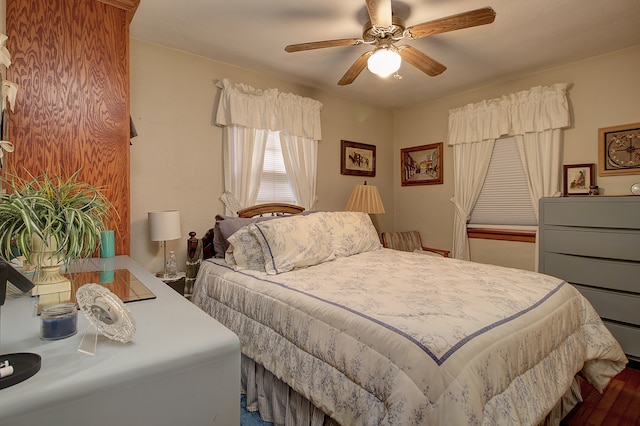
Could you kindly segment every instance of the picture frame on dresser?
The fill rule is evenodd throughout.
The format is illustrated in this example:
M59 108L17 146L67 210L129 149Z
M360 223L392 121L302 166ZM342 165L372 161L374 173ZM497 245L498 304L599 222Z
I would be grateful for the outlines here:
M640 174L640 122L629 124L602 128L598 129L598 176L628 175L633 174Z
M591 163L592 164L567 164L563 165L563 196L584 195L589 195L590 186L595 185L595 164Z

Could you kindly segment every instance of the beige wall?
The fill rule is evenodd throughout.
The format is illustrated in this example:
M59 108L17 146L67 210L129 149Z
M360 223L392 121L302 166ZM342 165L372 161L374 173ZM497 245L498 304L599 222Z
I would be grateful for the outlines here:
M195 231L199 237L214 225L214 216L224 210L219 198L223 190L223 177L221 153L222 129L212 125L217 93L214 83L217 79L227 78L259 88L274 88L319 100L324 106L321 114L323 139L319 144L317 193L318 197L317 210L343 210L353 186L363 182L364 178L340 175L340 139L377 145L377 173L375 178L367 178L368 183L377 185L388 212L374 217L374 222L380 231L392 229L393 223L393 184L392 180L393 126L393 112L353 101L328 93L293 84L261 74L172 49L133 39L131 43L131 112L139 136L132 140L131 153L131 257L149 270L158 271L162 269L162 252L157 243L149 241L147 225L147 212L151 210L180 209L184 239L168 242L168 250L176 250L179 264L184 264L186 257L186 240L189 231Z
M396 230L415 229L420 230L427 245L452 249L453 207L449 200L453 194L452 151L446 144L447 139L448 111L453 108L537 86L565 82L573 84L568 92L573 126L564 132L564 146L563 163L568 164L597 163L597 128L640 122L640 79L637 71L640 67L640 45L631 48L592 58L543 72L395 111L394 155L394 226ZM444 162L444 184L433 186L400 187L400 148L445 141ZM471 260L528 269L534 269L534 244L473 240L471 246ZM605 195L628 195L631 184L640 181L640 175L598 177L596 182ZM437 84L436 78L427 84Z

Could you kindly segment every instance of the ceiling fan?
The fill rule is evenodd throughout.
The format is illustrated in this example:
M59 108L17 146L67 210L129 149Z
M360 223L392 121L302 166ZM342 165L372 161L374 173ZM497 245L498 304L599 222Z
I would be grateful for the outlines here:
M337 85L347 85L352 83L367 65L372 72L384 77L397 72L403 59L423 72L431 76L437 76L446 70L445 66L418 50L408 45L396 46L395 43L403 39L416 39L461 29L492 23L495 19L496 13L492 8L486 7L438 19L409 27L405 26L404 20L392 14L391 0L366 0L367 8L370 20L364 26L362 38L337 39L289 45L285 47L285 52L297 52L330 47L349 46L364 44L372 45L375 49L361 55L347 71Z

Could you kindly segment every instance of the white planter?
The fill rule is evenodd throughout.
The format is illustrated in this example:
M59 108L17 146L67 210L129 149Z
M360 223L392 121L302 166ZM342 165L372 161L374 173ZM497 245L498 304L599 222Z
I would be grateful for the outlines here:
M54 237L47 238L47 244L44 243L40 237L34 234L32 238L31 264L35 267L35 272L32 280L35 286L31 291L31 295L40 295L60 293L60 298L68 300L70 299L71 284L70 280L63 276L60 271L63 264L64 254L58 251L58 246Z

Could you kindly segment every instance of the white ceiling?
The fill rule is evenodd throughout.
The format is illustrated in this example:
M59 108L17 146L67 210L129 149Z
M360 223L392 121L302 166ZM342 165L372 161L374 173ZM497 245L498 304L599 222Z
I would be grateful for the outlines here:
M338 86L337 82L357 58L372 47L365 45L327 48L303 52L285 53L284 46L291 44L362 36L362 28L368 17L364 0L141 0L131 26L132 37L168 46L227 63L385 107L396 108L434 99L458 92L496 83L584 58L640 44L640 0L415 0L391 1L394 13L405 19L407 27L435 19L487 6L493 7L497 15L494 23L414 40L403 40L397 45L410 44L448 67L440 76L430 77L404 62L400 69L401 79L383 79L364 70L351 86ZM612 64L611 71L614 76L616 64Z

